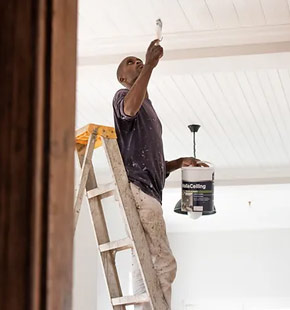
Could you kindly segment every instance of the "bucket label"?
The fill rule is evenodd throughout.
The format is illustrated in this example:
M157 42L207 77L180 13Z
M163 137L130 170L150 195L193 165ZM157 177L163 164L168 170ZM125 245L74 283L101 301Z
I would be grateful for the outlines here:
M199 212L208 211L212 210L213 206L213 181L206 181L194 182L182 181L182 198L181 211L192 211Z

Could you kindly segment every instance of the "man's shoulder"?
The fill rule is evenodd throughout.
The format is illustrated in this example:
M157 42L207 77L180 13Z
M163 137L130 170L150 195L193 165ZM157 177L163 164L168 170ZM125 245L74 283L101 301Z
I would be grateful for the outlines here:
M128 89L124 88L120 89L115 93L113 100L114 103L116 101L120 98L126 96L126 95L129 91Z

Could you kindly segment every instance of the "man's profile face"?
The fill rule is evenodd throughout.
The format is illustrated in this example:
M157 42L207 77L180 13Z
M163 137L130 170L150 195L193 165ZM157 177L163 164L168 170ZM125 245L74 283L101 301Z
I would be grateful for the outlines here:
M125 86L127 87L131 87L137 79L143 68L143 64L142 60L134 56L129 56L124 59L120 64L117 73L119 82Z

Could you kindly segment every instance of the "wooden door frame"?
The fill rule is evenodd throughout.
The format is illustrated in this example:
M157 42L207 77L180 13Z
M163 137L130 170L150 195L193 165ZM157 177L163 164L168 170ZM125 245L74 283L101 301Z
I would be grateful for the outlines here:
M74 154L75 104L77 0L8 0L0 3L0 102L0 141L1 145L0 162L0 310L69 310L72 306L73 217Z

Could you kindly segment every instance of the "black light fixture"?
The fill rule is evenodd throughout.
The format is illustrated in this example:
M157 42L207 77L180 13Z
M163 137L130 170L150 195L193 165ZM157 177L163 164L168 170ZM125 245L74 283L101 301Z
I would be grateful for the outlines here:
M200 125L194 124L190 125L188 127L193 134L193 153L195 159L196 157L196 146L195 135L198 131L200 127ZM181 207L181 202L182 204L181 198L176 204L174 210L174 212L181 214L188 215L188 213L187 211L183 211ZM203 208L202 213L202 215L208 215L215 214L216 212L215 206L213 205L208 208Z

